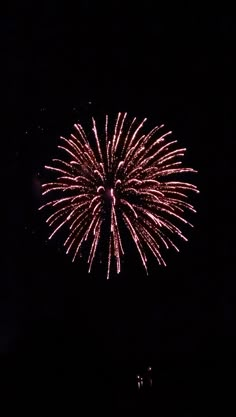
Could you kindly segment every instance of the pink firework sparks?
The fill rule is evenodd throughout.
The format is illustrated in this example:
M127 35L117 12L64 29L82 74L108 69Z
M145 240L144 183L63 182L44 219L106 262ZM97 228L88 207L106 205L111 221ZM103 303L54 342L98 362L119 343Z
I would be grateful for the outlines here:
M105 131L103 137L99 137L95 120L93 120L94 147L89 141L81 125L75 124L73 134L68 138L61 137L62 144L58 146L63 152L66 158L60 159L53 159L53 166L44 166L56 175L55 181L43 184L43 195L50 194L58 195L39 208L49 207L53 212L46 221L52 229L51 237L64 226L69 234L64 243L67 253L72 252L74 261L79 254L84 242L88 240L90 247L88 261L90 272L100 242L103 248L107 247L107 279L110 274L111 264L115 260L117 274L121 269L121 258L124 253L120 229L121 223L125 225L138 250L144 267L147 273L147 263L146 248L151 251L160 265L166 265L161 253L162 247L178 249L171 237L176 235L183 239L187 240L176 223L184 223L192 226L184 217L185 210L195 212L194 207L186 201L189 192L198 192L197 187L189 183L173 180L173 176L184 173L197 172L193 169L182 167L180 159L185 153L186 148L174 149L177 140L166 140L171 133L158 134L164 125L156 127L146 134L142 133L145 120L138 124L135 117L131 123L126 123L127 113L123 114L119 113L112 134L108 126L108 115L105 120Z

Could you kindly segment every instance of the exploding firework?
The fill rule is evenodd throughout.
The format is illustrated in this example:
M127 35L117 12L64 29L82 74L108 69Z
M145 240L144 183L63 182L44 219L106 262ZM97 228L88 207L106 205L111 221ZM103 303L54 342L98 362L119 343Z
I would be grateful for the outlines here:
M173 236L177 235L182 239L187 240L179 227L180 223L191 225L183 216L186 210L195 211L193 206L186 201L188 196L189 192L198 192L197 187L188 182L176 181L175 176L179 174L197 172L191 168L183 168L181 160L186 148L175 149L176 140L167 140L171 132L160 134L164 125L155 127L147 133L143 133L143 126L146 119L139 123L134 119L128 123L126 114L119 113L114 126L112 132L106 115L104 133L100 139L94 118L92 119L93 127L93 136L88 138L80 124L74 124L74 133L68 138L61 137L62 144L58 146L65 156L63 159L53 159L53 166L44 166L56 175L54 181L43 184L43 195L49 194L55 196L39 208L49 207L53 212L46 221L53 230L49 239L64 226L67 236L64 245L67 253L72 252L74 261L81 252L83 244L87 241L89 246L88 255L89 273L100 245L105 256L107 264L107 278L109 278L112 262L116 265L117 274L121 269L121 259L124 254L122 231L126 228L135 244L141 258L143 265L147 273L147 260L146 249L150 250L160 265L166 265L161 253L163 247L167 248L172 247L178 251L177 247L173 241Z

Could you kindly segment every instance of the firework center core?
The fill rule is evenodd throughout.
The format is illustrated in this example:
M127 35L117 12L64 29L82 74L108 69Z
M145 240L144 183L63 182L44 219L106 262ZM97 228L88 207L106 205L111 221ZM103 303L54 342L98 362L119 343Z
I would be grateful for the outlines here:
M111 204L115 204L116 199L114 193L114 189L109 187L108 186L105 190L104 196L105 200Z

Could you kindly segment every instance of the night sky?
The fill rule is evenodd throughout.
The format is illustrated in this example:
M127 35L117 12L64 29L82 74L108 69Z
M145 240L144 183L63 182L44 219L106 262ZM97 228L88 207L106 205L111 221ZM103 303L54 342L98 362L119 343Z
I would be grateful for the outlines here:
M32 415L55 415L62 408L64 415L80 414L85 415L92 409L110 415L128 416L135 415L209 416L223 406L223 416L235 415L224 396L224 388L229 377L223 373L231 368L232 344L234 338L233 307L235 290L232 255L233 240L226 242L226 231L230 226L230 216L233 212L233 197L227 197L230 175L224 148L232 145L232 97L230 77L235 31L232 14L214 11L209 14L196 7L161 11L155 2L146 2L133 6L118 2L106 7L91 1L79 2L76 8L69 8L56 1L34 3L25 1L10 7L1 20L1 29L5 44L6 62L5 83L7 116L3 121L2 149L3 183L2 199L4 208L2 246L2 277L0 281L0 395L9 401L9 405ZM184 162L200 171L193 179L201 193L193 199L198 213L190 218L196 227L187 229L188 243L180 243L180 254L170 251L164 254L168 264L164 270L150 257L150 273L147 278L136 253L131 246L125 259L121 276L113 275L108 282L100 265L88 276L86 262L82 259L74 264L64 252L58 238L48 241L48 230L43 213L37 210L41 203L40 185L45 175L43 167L55 156L58 136L70 134L72 126L77 120L90 129L92 115L101 120L105 113L113 115L126 110L131 116L148 117L151 126L163 123L173 131L181 146L188 148ZM150 364L153 368L153 390L142 395L136 392L135 375ZM227 355L223 353L226 339Z

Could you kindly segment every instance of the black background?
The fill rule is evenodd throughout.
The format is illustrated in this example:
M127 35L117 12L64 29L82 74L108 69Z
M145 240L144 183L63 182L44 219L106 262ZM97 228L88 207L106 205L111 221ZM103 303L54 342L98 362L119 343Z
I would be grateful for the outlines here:
M212 10L210 14L196 6L163 10L154 2L145 2L138 5L115 3L109 6L89 1L70 7L57 1L33 3L25 1L10 6L3 15L1 27L6 53L3 82L7 95L3 106L7 113L3 120L2 152L3 168L2 200L4 204L3 230L7 232L2 242L3 254L0 314L1 394L7 401L9 411L13 406L31 415L56 415L61 410L67 415L80 412L85 416L91 411L111 415L214 415L220 407L222 415L234 415L229 401L231 390L229 380L232 366L234 330L233 309L235 286L233 279L233 238L226 240L226 231L232 227L230 216L233 212L233 195L229 180L232 175L225 152L232 144L232 97L230 77L234 38L233 18L230 12ZM145 276L136 255L131 249L125 260L122 274L107 281L98 267L88 276L85 262L73 264L63 252L57 239L49 242L45 218L36 210L40 203L39 185L44 175L43 167L55 154L58 137L69 133L73 123L80 119L89 129L91 116L100 118L107 113L113 115L126 110L131 116L148 117L151 126L162 122L173 131L180 144L189 148L184 162L200 171L194 179L201 192L194 200L198 213L192 220L196 228L186 231L190 242L181 245L181 254L167 253L168 268L162 270L151 260L149 277ZM153 366L153 390L142 394L136 392L135 374L148 365Z

